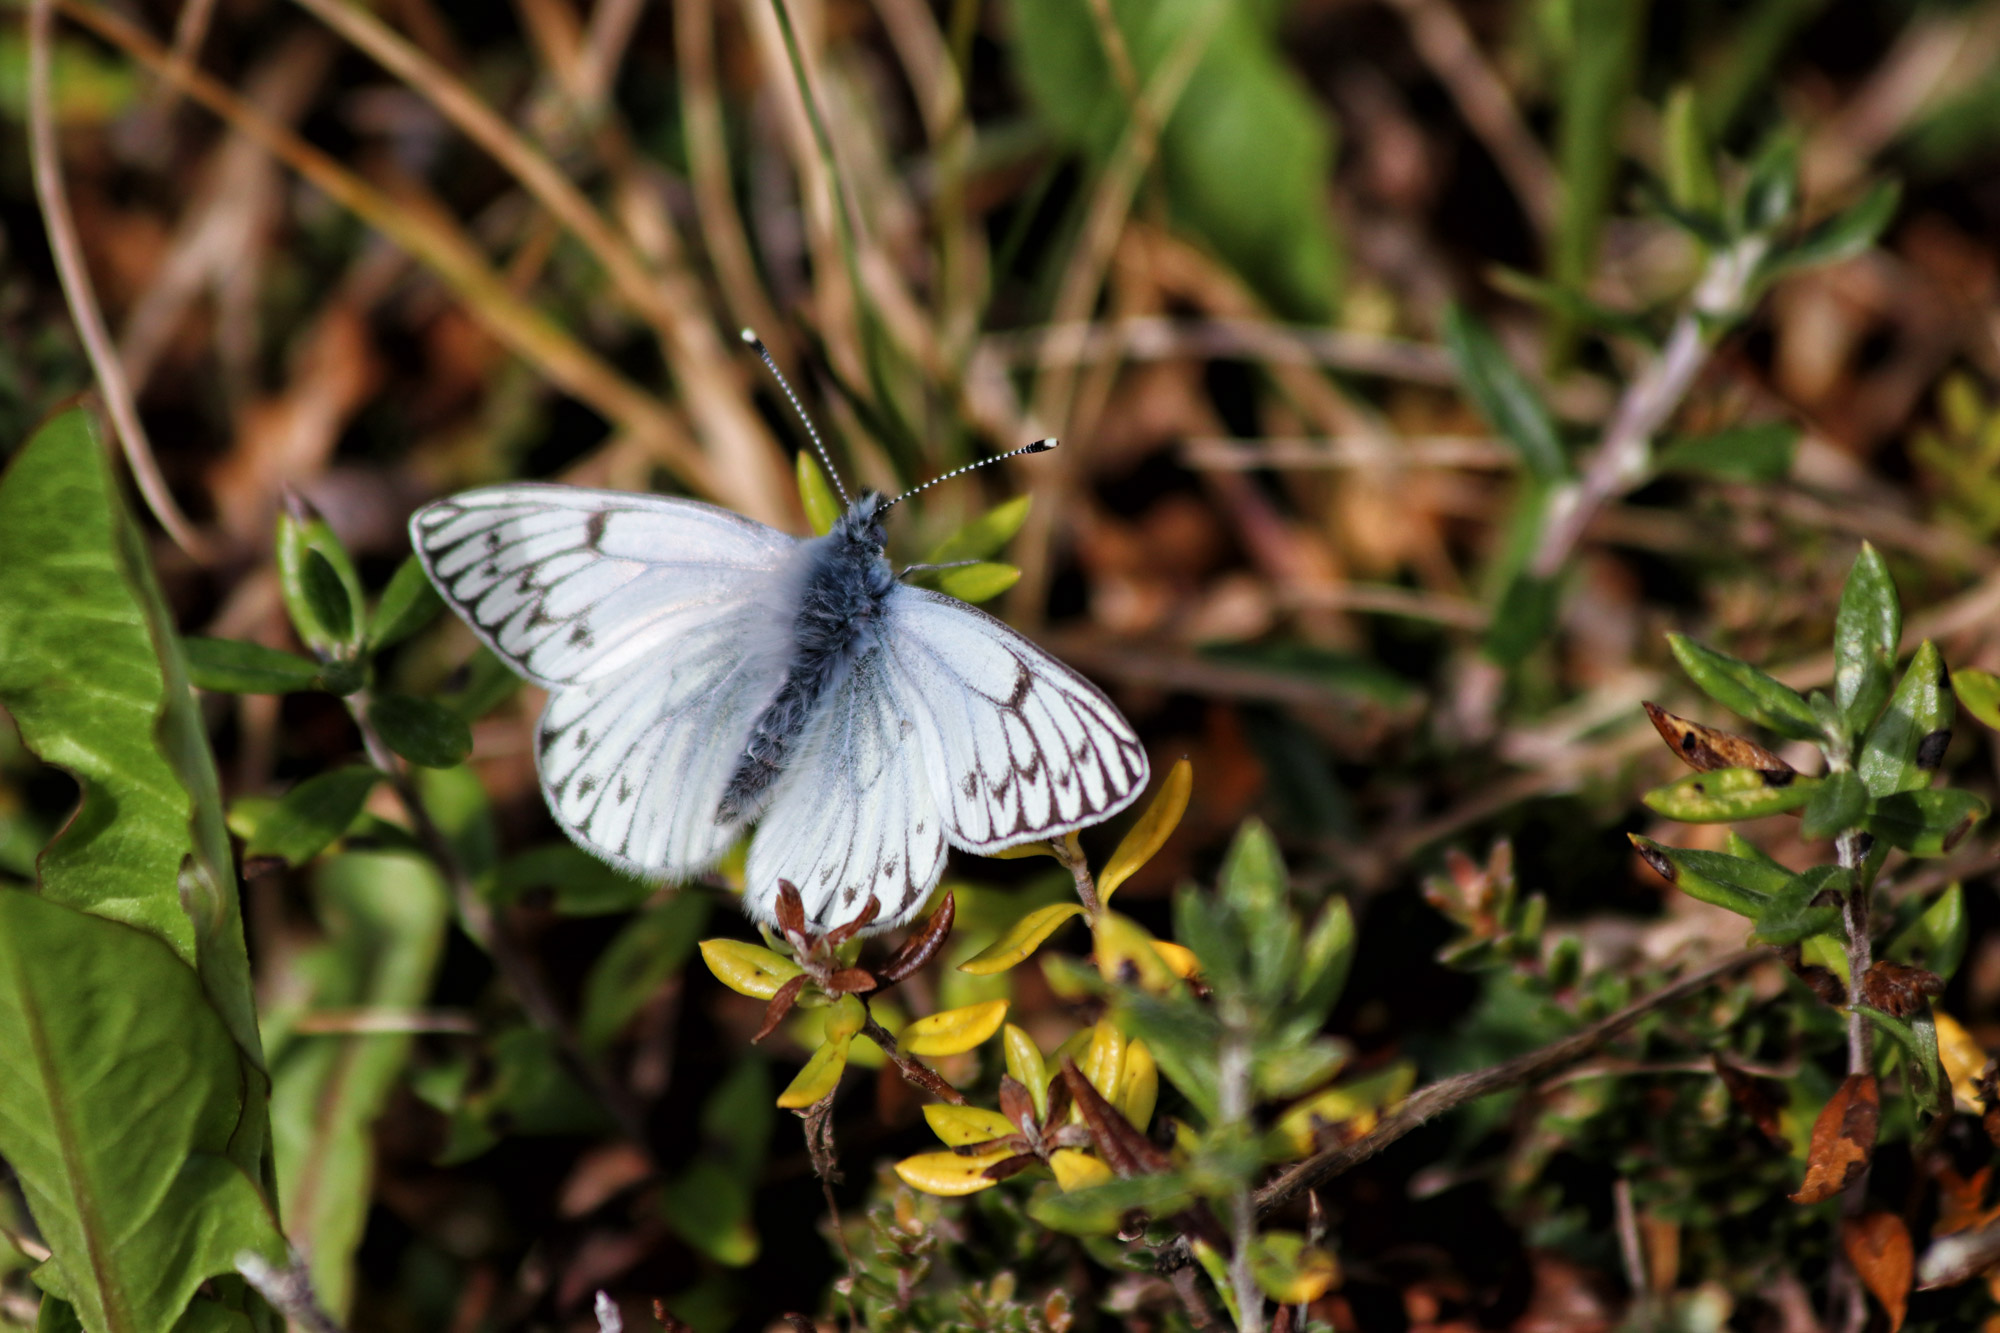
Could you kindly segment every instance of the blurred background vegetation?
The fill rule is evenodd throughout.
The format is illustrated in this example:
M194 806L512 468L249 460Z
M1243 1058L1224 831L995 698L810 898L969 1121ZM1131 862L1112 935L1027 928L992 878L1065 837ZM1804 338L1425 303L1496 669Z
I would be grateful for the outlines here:
M1803 685L1825 683L1835 600L1861 540L1882 551L1918 631L1958 664L2000 668L2000 4L1949 0L794 0L799 67L764 0L61 1L47 105L65 200L52 212L32 180L26 28L0 38L0 452L94 376L49 252L52 229L80 254L107 322L106 363L137 408L126 449L157 465L155 557L183 630L292 648L269 541L288 488L328 518L376 589L407 553L403 522L428 497L513 476L701 495L802 532L790 457L800 438L734 330L754 325L805 391L853 479L888 490L1047 434L1065 448L932 493L890 541L909 560L1006 494L1033 496L1003 612L1113 692L1164 765L1187 754L1197 777L1181 832L1123 891L1122 908L1165 935L1173 885L1209 876L1245 814L1272 824L1305 900L1347 894L1362 942L1330 1029L1352 1045L1352 1068L1455 1073L1540 1045L1672 961L1741 943L1741 921L1668 889L1622 835L1661 831L1636 796L1673 773L1639 701L1704 716L1665 648L1680 629ZM587 1328L595 1288L668 1303L704 1333L829 1306L841 1263L802 1141L770 1101L809 1047L783 1035L746 1055L762 1008L685 965L697 934L751 933L711 896L659 901L579 877L540 805L530 751L536 700L518 694L478 721L473 764L437 775L430 794L507 919L643 1116L657 1172L562 1072L478 947L441 930L434 883L357 907L392 874L357 849L310 872L247 866L245 912L267 1014L391 1005L425 1017L353 1112L368 1144L332 1159L362 1220L352 1322L363 1329ZM1757 1008L1784 983L1754 979L1601 1077L1536 1087L1423 1130L1335 1184L1325 1200L1345 1279L1319 1315L1344 1328L1610 1328L1638 1281L1684 1326L1799 1329L1828 1239L1781 1198L1798 1174L1695 1059L1728 1030L1743 1057L1827 1095L1827 1032ZM1136 1272L1113 1282L1023 1229L1001 1190L961 1205L893 1198L877 1164L931 1146L908 1092L887 1078L839 1102L844 1206L922 1210L946 1275L1070 1290L1068 1318L1149 1326ZM336 699L308 694L207 699L228 793L246 809L353 757L360 742ZM1419 890L1450 854L1461 891L1503 837L1516 878L1575 941L1581 981L1435 962L1495 919L1436 911ZM1722 244L1690 219L1763 183L1783 194L1760 224L1793 236L1860 203L1872 225L1718 311L1702 305ZM2000 932L1986 843L1976 838L1911 892L1964 879L1965 959L1940 1004L2000 1047ZM25 878L75 791L0 739L0 870ZM959 861L961 931L1057 894L1033 863ZM1640 408L1661 448L1595 492L1568 533L1558 496ZM406 689L458 685L470 635L441 623L390 664ZM1993 1307L1980 1284L1914 1298L1911 1327L1971 1327ZM1060 1040L1068 1003L1020 968L1011 1021ZM1982 732L1945 761L1959 784L1992 794L1995 752ZM1681 320L1707 340L1672 395L1650 399ZM1905 1144L1877 1193L1938 1178ZM982 1327L1017 1317L1010 1289L952 1314ZM1944 1137L1965 1174L1990 1154L1965 1121ZM1649 1247L1637 1277L1613 1235L1620 1207ZM1798 823L1760 825L1762 846L1797 864ZM17 1271L0 1317L33 1317Z

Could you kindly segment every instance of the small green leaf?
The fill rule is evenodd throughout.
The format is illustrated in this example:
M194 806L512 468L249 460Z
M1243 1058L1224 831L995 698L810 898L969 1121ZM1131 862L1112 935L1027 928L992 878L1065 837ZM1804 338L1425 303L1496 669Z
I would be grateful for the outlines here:
M610 1047L634 1016L672 979L679 976L708 917L709 901L696 893L679 894L634 917L604 949L586 977L577 1025L578 1039L588 1050L600 1054Z
M1715 852L1669 847L1635 834L1627 834L1632 844L1659 875L1697 899L1754 919L1766 911L1777 894L1781 893L1794 878L1789 871L1754 860Z
M1661 131L1663 166L1668 193L1676 205L1693 213L1713 214L1720 205L1720 188L1715 175L1713 149L1708 139L1695 87L1684 83L1675 87L1663 109Z
M1507 357L1496 338L1480 319L1455 303L1447 309L1444 320L1444 338L1465 392L1490 426L1517 451L1527 471L1544 480L1568 478L1571 469L1553 418L1538 392Z
M1560 583L1554 579L1540 577L1523 570L1508 581L1493 615L1482 646L1483 653L1491 662L1504 667L1516 666L1547 638L1554 626L1560 601Z
M1780 133L1769 138L1750 164L1750 176L1740 201L1740 214L1743 230L1750 232L1770 232L1789 220L1797 201L1799 157L1797 140L1792 134Z
M794 961L772 950L740 941L725 939L713 939L700 942L699 946L705 963L718 980L739 993L766 1000L775 996L785 983L800 975L802 970Z
M1935 646L1928 639L1920 645L1888 705L1865 735L1856 762L1856 770L1875 797L1928 787L1942 763L1955 717L1954 698L1943 662Z
M1861 826L1868 812L1869 796L1867 787L1857 775L1848 770L1827 774L1814 790L1803 812L1801 834L1808 839L1824 839Z
M1900 185L1892 180L1879 183L1855 204L1815 225L1793 242L1778 249L1763 265L1759 275L1765 282L1783 273L1835 263L1863 252L1873 245L1894 218L1900 203Z
M1989 672L1977 669L1962 669L1952 673L1952 687L1958 702L1979 721L1991 729L2000 730L2000 678Z
M405 695L388 694L376 697L368 707L367 716L383 740L396 753L413 764L433 768L450 768L462 762L472 749L471 731L464 719L434 702Z
M297 634L315 653L327 656L352 656L359 645L360 585L347 552L323 519L301 520L288 512L278 519L275 547L281 593Z
M1953 881L1890 945L1885 955L1892 961L1922 966L1948 983L1963 959L1968 940L1969 928L1962 886Z
M1729 822L1786 812L1808 804L1820 786L1822 780L1783 770L1733 768L1691 774L1647 793L1642 800L1650 809L1671 819L1693 823Z
M991 600L1014 586L1021 576L1021 571L1013 565L990 562L937 571L937 580L942 591L963 601L976 604Z
M1796 691L1742 661L1677 634L1667 635L1672 653L1693 682L1719 704L1790 739L1813 741L1825 739L1811 706Z
M842 514L842 509L824 473L810 451L802 449L795 455L795 466L799 495L808 520L816 535L826 535Z
M1938 857L1954 849L1971 828L1989 812L1985 801L1970 792L1955 787L1899 792L1877 800L1866 824L1869 831L1889 844L1917 857Z
M1786 422L1765 422L1731 428L1700 436L1677 436L1661 445L1656 458L1655 469L1662 474L1692 475L1732 481L1771 482L1781 480L1790 473L1800 432L1796 426Z
M1136 1209L1156 1217L1174 1214L1194 1201L1192 1182L1181 1172L1167 1172L1128 1178L1035 1199L1029 1203L1027 1211L1033 1219L1052 1230L1079 1236L1104 1235L1116 1232L1125 1216Z
M1834 639L1835 669L1833 698L1852 735L1861 735L1875 718L1890 693L1894 664L1899 651L1902 617L1898 594L1885 562L1871 544L1864 543L1851 569L1843 589L1836 620Z
M1856 1004L1852 1009L1865 1017L1890 1038L1903 1055L1911 1092L1920 1113L1931 1115L1947 1111L1951 1104L1951 1089L1940 1059L1935 1020L1928 1006L1907 1021L1865 1004Z
M323 688L321 665L300 656L247 641L194 637L181 641L188 666L190 682L197 688L216 693L291 693Z
M360 814L370 791L385 775L371 766L355 765L319 774L296 785L276 806L256 822L255 830L246 841L245 857L274 856L292 865L304 864L342 835Z
M379 651L405 639L427 625L442 609L444 604L419 560L414 555L405 559L392 576L380 599L369 625L368 646L371 651Z
M1022 495L999 505L979 516L936 545L924 559L927 564L946 564L964 560L984 561L996 556L1019 531L1029 512L1032 497Z
M1319 1246L1309 1245L1303 1235L1291 1232L1273 1231L1258 1234L1252 1252L1252 1271L1256 1282L1266 1295L1283 1304L1297 1304L1316 1300L1339 1279L1339 1269L1332 1254Z
M1839 866L1820 866L1794 876L1756 917L1753 938L1756 942L1782 947L1798 943L1809 937L1835 929L1840 922L1840 908L1833 904L1813 905L1813 900L1828 892L1843 894L1851 890L1853 871Z

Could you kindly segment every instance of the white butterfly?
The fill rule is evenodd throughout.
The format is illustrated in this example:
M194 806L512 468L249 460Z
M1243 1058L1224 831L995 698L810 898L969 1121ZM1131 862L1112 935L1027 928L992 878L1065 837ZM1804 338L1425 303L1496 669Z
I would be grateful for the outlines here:
M998 620L955 598L898 581L884 555L881 496L861 495L825 536L804 541L700 501L522 483L472 491L428 505L411 518L412 542L434 584L491 649L550 695L538 732L538 769L555 819L581 846L635 876L673 881L713 868L753 821L744 905L755 919L775 923L780 878L798 886L811 930L823 932L858 919L875 899L874 931L911 920L940 878L948 845L984 854L1092 825L1128 806L1148 782L1148 758L1130 726L1098 688Z

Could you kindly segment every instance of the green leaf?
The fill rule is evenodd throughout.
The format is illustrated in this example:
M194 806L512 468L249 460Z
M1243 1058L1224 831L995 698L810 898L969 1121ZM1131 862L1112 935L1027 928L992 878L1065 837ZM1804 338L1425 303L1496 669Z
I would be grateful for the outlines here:
M1662 112L1661 136L1664 173L1669 195L1678 206L1693 213L1714 214L1719 207L1721 195L1714 168L1714 149L1709 141L1695 89L1690 84L1680 84L1671 93Z
M975 975L988 975L1006 971L1032 955L1053 932L1071 918L1082 915L1084 909L1076 902L1060 902L1034 909L1018 919L991 944L957 966L959 971Z
M1767 282L1780 274L1836 263L1870 249L1894 218L1901 201L1900 185L1892 180L1879 183L1853 205L1819 223L1792 242L1777 249L1761 268L1759 277Z
M1182 1172L1167 1172L1116 1180L1064 1193L1042 1196L1028 1203L1029 1217L1052 1230L1079 1236L1115 1234L1127 1214L1137 1209L1155 1217L1170 1215L1189 1206L1196 1198L1191 1180Z
M1671 819L1693 823L1730 822L1786 812L1808 804L1821 785L1821 780L1784 770L1769 771L1749 768L1733 768L1691 774L1647 793L1642 800L1652 810Z
M1694 898L1754 919L1767 911L1774 898L1794 879L1790 872L1752 859L1714 852L1670 847L1631 833L1627 838L1658 874Z
M379 651L403 640L426 626L443 608L444 604L418 559L413 554L400 564L385 589L370 621L367 639L369 651Z
M1326 904L1306 937L1299 971L1294 984L1294 999L1302 1011L1323 1021L1341 994L1351 965L1356 942L1356 933L1352 911L1345 897L1335 897Z
M0 699L30 752L75 776L82 790L79 807L38 860L39 890L50 899L139 927L164 941L198 968L212 1001L251 1064L261 1066L261 1050L219 783L172 621L89 416L79 409L50 420L14 457L0 483L0 562L8 587L0 602ZM253 1171L262 1149L262 1130L242 1136L240 1164Z
M1861 826L1869 810L1869 791L1859 776L1848 770L1828 773L1813 791L1803 811L1801 833L1806 839L1824 839Z
M705 1102L700 1121L701 1150L686 1172L668 1181L661 1192L662 1216L678 1235L718 1262L736 1268L754 1262L761 1248L754 1223L754 1190L764 1166L775 1115L766 1067L758 1059L738 1061Z
M1729 481L1770 482L1782 480L1790 471L1801 431L1794 425L1784 422L1765 422L1731 428L1700 436L1677 436L1661 445L1654 464L1659 473L1701 476Z
M1581 291L1589 286L1621 161L1619 134L1644 53L1648 6L1638 0L1571 0L1557 11L1567 18L1567 40L1561 61L1556 153L1562 188L1557 202L1560 210L1549 248L1550 276L1558 285ZM1567 360L1570 332L1559 327L1554 334L1558 361Z
M1991 729L2000 730L2000 678L1989 672L1977 669L1962 669L1952 673L1952 687L1958 702L1979 721Z
M1717 651L1678 634L1667 635L1671 651L1691 680L1714 700L1734 712L1790 739L1817 741L1825 739L1811 706L1795 691L1739 659Z
M1560 583L1556 580L1537 576L1523 570L1509 581L1494 612L1481 649L1489 660L1503 667L1516 666L1547 638L1554 626L1560 602Z
M1013 565L989 562L983 562L968 566L938 571L937 578L941 590L963 601L976 604L990 600L1011 588L1021 578L1021 571Z
M246 1080L237 1045L210 1005L196 974L157 936L23 890L0 889L0 1069L0 1144L44 1242L50 1247L49 1274L88 1328L113 1333L151 1333L172 1327L203 1281L233 1272L234 1256L245 1248L282 1264L285 1250L268 1206L247 1174L232 1162L232 1138L245 1128Z
M925 558L926 564L946 564L965 560L986 561L999 554L1023 526L1030 510L1031 496L1022 495L986 511L935 546Z
M1342 255L1325 186L1332 168L1334 123L1303 81L1257 6L1190 0L1114 0L1108 6L1140 88L1151 88L1167 66L1192 56L1196 64L1166 116L1157 141L1158 174L1174 219L1203 238L1274 307L1290 318L1324 322L1337 297ZM1106 58L1106 40L1093 19L1095 7L1064 0L1023 0L1010 11L1012 67L1037 117L1063 146L1082 150L1098 168L1133 131L1130 101ZM1256 163L1257 188L1244 188L1244 163Z
M1456 303L1446 310L1443 333L1463 388L1488 424L1516 450L1528 472L1545 481L1565 479L1571 470L1553 419L1540 394L1511 362L1490 330L1475 316Z
M320 664L287 652L244 641L193 637L181 641L193 686L215 693L291 693L323 688Z
M472 739L469 725L457 714L436 703L406 695L387 694L378 696L368 705L367 716L385 744L409 762L428 768L450 768L462 762L471 751Z
M1935 646L1927 639L1916 651L1887 708L1867 732L1856 760L1856 769L1871 794L1879 798L1898 792L1928 787L1942 763L1950 738L1956 708L1947 672Z
M1987 802L1970 792L1955 787L1900 792L1877 800L1867 822L1868 830L1883 841L1916 857L1938 857L1955 848L1972 827L1988 813Z
M680 975L709 917L709 900L695 893L682 893L634 917L601 953L585 979L577 1035L586 1049L601 1053L610 1047L631 1020L669 981Z
M1839 866L1820 866L1792 877L1756 917L1753 938L1756 942L1782 947L1798 943L1809 937L1836 929L1841 919L1840 907L1832 904L1813 905L1813 900L1826 892L1844 894L1852 888L1853 871Z
M617 869L568 842L550 842L515 855L500 864L487 893L496 903L513 903L535 890L551 889L550 906L563 916L593 916L637 911L659 888Z
M281 592L294 627L302 641L317 654L332 657L353 657L359 647L361 588L350 558L328 524L317 518L303 520L287 512L278 518L275 546Z
M1890 1038L1902 1054L1911 1092L1920 1113L1928 1115L1940 1114L1950 1109L1951 1089L1940 1060L1934 1017L1927 1005L1921 1013L1905 1020L1864 1004L1855 1004L1852 1009L1865 1017Z
M810 451L802 449L795 456L795 468L798 492L809 523L816 535L826 535L842 515L842 508L821 468Z
M506 1137L535 1137L607 1134L616 1128L601 1105L573 1076L553 1035L523 1026L498 1035L481 1062L484 1080L466 1094L454 1114L438 1163L448 1166L478 1157Z
M324 1307L344 1322L351 1304L355 1260L370 1202L375 1150L374 1129L410 1059L412 1033L297 1035L273 1043L272 1123L282 1210L290 1241L306 1254L315 1289ZM450 917L449 895L435 868L426 860L410 856L348 853L327 860L312 878L316 909L326 941L296 961L293 972L311 988L300 1000L308 1010L407 1010L422 1007L431 993Z
M1852 735L1861 735L1876 716L1890 692L1894 666L1899 650L1902 618L1899 596L1885 563L1871 544L1864 543L1845 582L1837 614L1834 638L1835 669L1833 698Z
M1799 157L1797 140L1791 133L1781 132L1770 137L1750 163L1750 174L1739 203L1741 227L1744 231L1753 233L1774 231L1789 219L1796 205L1798 190Z
M1949 983L1963 959L1969 936L1969 927L1962 886L1954 881L1905 929L1890 944L1886 956L1892 961L1920 965Z
M296 785L276 806L257 820L253 833L246 839L245 857L274 856L298 866L309 861L348 829L360 814L370 791L385 775L371 766L355 765L319 774Z

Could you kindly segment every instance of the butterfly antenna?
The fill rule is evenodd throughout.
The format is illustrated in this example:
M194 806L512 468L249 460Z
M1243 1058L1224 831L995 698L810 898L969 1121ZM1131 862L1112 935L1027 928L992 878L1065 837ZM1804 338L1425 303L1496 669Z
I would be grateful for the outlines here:
M789 401L808 435L834 486L839 493L844 507L852 504L851 500L823 442L812 421L764 343L751 329L745 328L740 331L740 339L758 354Z
M1045 438L1018 449L963 466L920 485L884 503L877 512L878 516L889 508L902 501L943 482L980 468L1019 456L1049 451L1057 447L1058 441L1054 438Z

